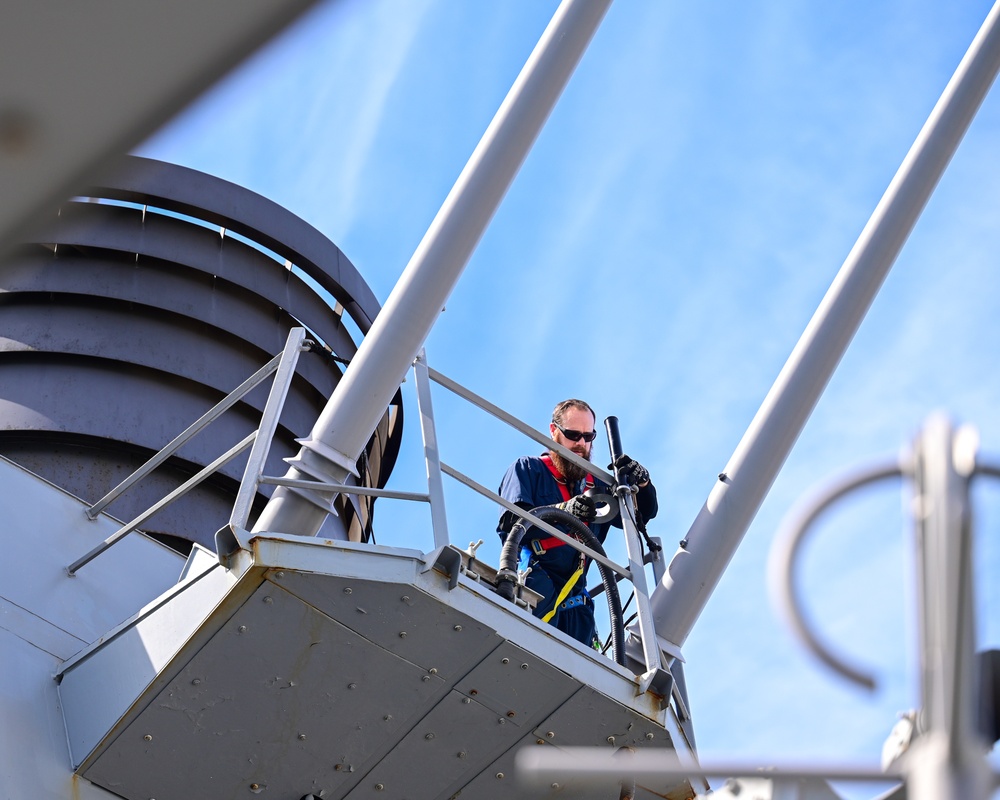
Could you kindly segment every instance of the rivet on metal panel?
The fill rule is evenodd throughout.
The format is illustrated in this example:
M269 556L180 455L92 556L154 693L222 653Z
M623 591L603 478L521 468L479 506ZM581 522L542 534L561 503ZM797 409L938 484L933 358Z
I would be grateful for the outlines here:
M391 714L386 714L383 719L386 721L391 721L393 717L392 716Z
M506 723L506 719L502 717L497 719L499 724L504 724Z
M202 680L199 678L195 678L191 680L192 685L197 685L201 684Z
M356 689L358 684L354 683L349 683L347 687L350 690Z
M424 736L425 740L431 740L435 738L435 734L431 732L429 732Z
M503 772L499 772L495 775L496 779L501 780L505 777Z
M306 739L306 735L304 733L300 733L297 738L300 740L304 740Z
M334 765L334 770L336 771L340 771L343 769L343 765L342 765L338 763Z
M465 751L461 751L456 755L461 759L465 759L467 756L467 752Z
M351 587L346 587L343 589L343 593L348 595L352 594L352 590L353 591Z
M542 745L545 743L543 739L537 739L535 744Z
M501 663L505 665L509 663L510 659L505 657L503 659L502 657Z
M420 679L424 682L426 682L430 680L430 676L429 675L425 675Z
M384 785L381 783L376 783L374 787L376 791L381 791L384 789Z
M609 744L615 744L615 737L613 736L608 736L606 740Z
M245 633L247 630L247 626L243 625L242 625L238 627L238 631L236 631L240 634Z
M506 713L507 718L512 718L516 716L515 712L511 710Z
M652 741L654 739L654 735L652 732L648 732L645 736L645 737L648 741Z
M463 700L463 704L471 704L471 702L472 702L470 698L464 698Z
M470 694L474 696L479 694L477 689L471 689L470 692Z
M552 731L548 731L545 736L550 739L556 738L555 737L556 733Z
M408 595L404 595L400 598L402 602L409 602L410 599Z
M459 632L462 630L462 626L460 625L455 625L453 628L454 631Z
M154 738L151 734L147 734L143 736L143 740L146 741L150 741Z
M529 667L530 666L526 663L522 663L520 666L520 669L523 670L527 670Z
M438 673L438 672L437 668L430 668L428 671L429 674L434 675Z
M399 638L406 638L407 634L407 632L405 631L401 631L399 634Z
M249 788L252 793L259 793L265 789L267 785L256 783L251 783Z
M282 579L284 577L284 573L283 571L279 571L275 573L275 577L278 579Z
M273 598L269 596L265 596L262 601L266 604L272 604L273 602Z
M550 788L554 790L558 790L560 788L560 784L556 782L553 782Z

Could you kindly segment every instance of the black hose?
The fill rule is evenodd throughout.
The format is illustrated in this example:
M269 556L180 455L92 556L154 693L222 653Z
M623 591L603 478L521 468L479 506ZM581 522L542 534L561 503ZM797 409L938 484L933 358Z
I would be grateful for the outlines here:
M498 593L507 600L513 602L517 584L517 566L521 541L532 524L520 518L508 534L501 552L498 574ZM615 573L601 562L596 562L607 599L612 630L612 653L616 663L625 667L625 656L623 614ZM530 514L543 521L561 524L569 527L581 542L599 554L606 557L602 544L586 525L573 515L554 506L543 506L531 510Z

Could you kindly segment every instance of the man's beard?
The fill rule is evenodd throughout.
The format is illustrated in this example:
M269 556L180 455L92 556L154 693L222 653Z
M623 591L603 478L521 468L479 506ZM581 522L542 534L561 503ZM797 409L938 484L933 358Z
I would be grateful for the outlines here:
M564 457L560 453L550 450L550 456L554 465L566 480L567 484L571 485L586 477L589 474L587 470L578 466Z

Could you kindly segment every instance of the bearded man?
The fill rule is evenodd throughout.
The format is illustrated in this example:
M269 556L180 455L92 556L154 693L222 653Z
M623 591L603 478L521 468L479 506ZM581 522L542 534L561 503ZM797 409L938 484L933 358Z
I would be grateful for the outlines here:
M586 589L586 575L590 560L560 540L532 526L521 540L523 562L526 551L529 571L525 584L545 597L533 613L587 646L597 646L593 602ZM583 493L592 488L601 493L611 494L609 487L551 448L545 455L520 457L507 471L499 489L500 496L526 510L542 506L557 505L587 524L594 535L603 543L611 523L620 528L622 524L619 517L610 523L595 523L596 509L594 502ZM589 462L596 433L594 412L585 401L569 398L555 406L550 425L550 438ZM650 483L648 470L624 454L616 462L630 485L637 487L636 500L637 512L644 521L654 518L658 509L655 487ZM514 513L504 510L496 529L504 539L518 520ZM565 596L554 609L561 595Z

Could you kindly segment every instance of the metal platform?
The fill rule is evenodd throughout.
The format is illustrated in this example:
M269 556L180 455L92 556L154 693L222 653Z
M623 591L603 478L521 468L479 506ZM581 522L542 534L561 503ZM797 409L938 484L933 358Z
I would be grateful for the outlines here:
M521 796L512 769L515 751L526 746L674 747L683 758L692 757L671 709L650 693L638 694L634 675L504 602L463 574L455 587L417 551L298 537L253 538L251 551L236 554L229 570L210 560L189 570L187 580L65 664L58 677L74 766L78 775L128 800L265 797L298 800L309 795L325 798L495 798ZM669 796L693 796L686 784ZM640 790L638 797L666 796Z

